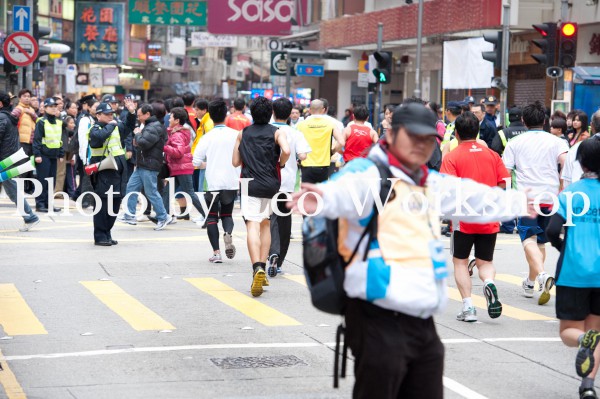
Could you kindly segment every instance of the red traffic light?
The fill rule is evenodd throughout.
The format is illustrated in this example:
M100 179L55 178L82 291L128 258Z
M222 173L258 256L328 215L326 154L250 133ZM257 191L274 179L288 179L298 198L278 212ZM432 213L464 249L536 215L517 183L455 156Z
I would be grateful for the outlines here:
M572 23L566 23L561 26L561 31L564 36L569 37L573 36L576 32L576 26Z

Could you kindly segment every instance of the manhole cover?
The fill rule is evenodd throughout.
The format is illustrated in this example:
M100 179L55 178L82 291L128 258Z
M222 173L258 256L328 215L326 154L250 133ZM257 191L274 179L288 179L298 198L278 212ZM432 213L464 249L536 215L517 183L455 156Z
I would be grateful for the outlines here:
M238 357L216 358L209 359L218 367L224 369L262 368L270 368L289 367L299 365L308 365L304 361L292 355L287 356L278 356L256 357Z

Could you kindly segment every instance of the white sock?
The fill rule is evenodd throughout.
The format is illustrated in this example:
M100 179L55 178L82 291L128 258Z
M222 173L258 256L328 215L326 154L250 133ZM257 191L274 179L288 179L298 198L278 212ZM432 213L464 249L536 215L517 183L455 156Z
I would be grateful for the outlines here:
M463 311L468 310L468 309L473 307L472 302L471 296L467 298L463 298Z
M534 286L535 285L535 281L528 280L530 279L528 277L526 280L526 284L530 286Z
M495 284L493 279L485 279L484 281L484 285L493 284Z

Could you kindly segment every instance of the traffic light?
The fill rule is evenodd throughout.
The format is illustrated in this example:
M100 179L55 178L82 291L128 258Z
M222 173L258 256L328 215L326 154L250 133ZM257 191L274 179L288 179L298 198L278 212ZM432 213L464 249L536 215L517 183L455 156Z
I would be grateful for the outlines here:
M540 64L550 67L555 66L557 38L557 23L548 22L550 23L536 24L532 27L541 34L543 38L532 40L532 43L542 50L542 54L532 54L531 56Z
M566 22L561 24L559 32L558 61L558 66L565 68L571 68L575 66L577 47L578 23Z
M502 64L502 47L503 43L502 32L498 31L499 32L492 32L484 33L483 37L485 41L494 44L494 50L482 52L482 58L493 63L495 69L500 69Z
M33 38L39 42L38 40L51 34L51 28L47 27L39 26L39 22L34 22L33 27ZM51 53L51 49L49 46L39 45L39 49L38 58L47 55Z
M373 73L376 79L377 83L385 84L389 84L391 81L392 54L391 52L385 51L376 51L373 55L377 63L376 68L373 69Z
M232 48L228 47L227 46L224 50L224 60L226 61L227 65L231 65L232 64L233 50Z

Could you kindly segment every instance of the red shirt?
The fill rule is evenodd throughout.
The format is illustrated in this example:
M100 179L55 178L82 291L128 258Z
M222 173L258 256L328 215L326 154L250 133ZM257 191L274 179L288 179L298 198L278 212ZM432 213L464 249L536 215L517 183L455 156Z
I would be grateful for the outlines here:
M249 119L245 116L240 114L233 114L226 119L226 126L238 131L242 130L246 127L251 125L251 123Z
M371 136L371 128L365 125L350 124L351 132L349 137L348 137L344 146L343 157L344 161L347 162L355 158L360 157L366 158L367 154L367 150L373 143Z
M456 176L462 178L468 178L480 183L493 187L497 186L510 176L502 160L497 153L481 145L474 141L460 143L458 147L446 155L443 159L440 173ZM460 222L459 231L468 234L492 234L499 232L499 223L476 224Z
M196 131L198 127L196 119L196 114L194 109L192 108L194 107L185 106L184 108L188 113L189 119L189 123L192 128L193 128L193 132L197 132Z

